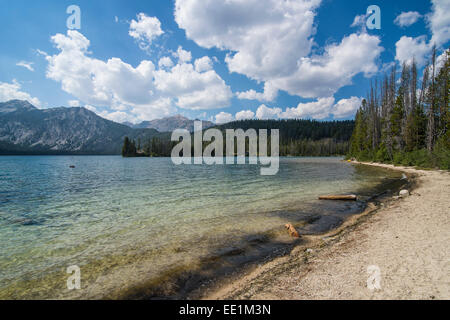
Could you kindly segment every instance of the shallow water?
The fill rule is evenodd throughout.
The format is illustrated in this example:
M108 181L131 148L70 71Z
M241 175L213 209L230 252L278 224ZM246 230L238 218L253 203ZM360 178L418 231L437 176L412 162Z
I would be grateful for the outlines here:
M170 281L187 270L204 270L204 265L213 262L215 266L231 269L239 263L248 261L275 248L272 244L286 243L290 241L282 227L287 222L294 223L303 234L323 232L339 225L347 215L361 210L365 203L323 202L316 200L318 195L333 193L358 193L363 199L383 189L382 185L400 178L401 174L383 169L352 165L337 158L281 158L279 173L275 176L261 176L257 165L210 166L174 166L169 158L136 158L126 159L116 156L15 156L0 158L0 298L77 298L122 297L133 296L140 289L142 295L152 296L151 287L165 285L156 293L160 296L170 295L183 289L179 282ZM82 289L70 291L66 289L66 267L77 264L81 269Z

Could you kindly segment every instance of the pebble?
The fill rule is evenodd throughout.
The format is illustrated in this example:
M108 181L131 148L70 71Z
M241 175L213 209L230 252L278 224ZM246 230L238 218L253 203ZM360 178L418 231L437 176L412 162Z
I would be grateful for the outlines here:
M404 189L405 190L401 190L399 193L399 196L402 197L406 197L410 195L409 191Z

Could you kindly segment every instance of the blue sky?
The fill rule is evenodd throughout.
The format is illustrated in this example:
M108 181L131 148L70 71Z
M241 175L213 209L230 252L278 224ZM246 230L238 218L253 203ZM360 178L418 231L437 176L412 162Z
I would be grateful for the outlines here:
M352 118L372 79L380 78L392 63L408 62L414 57L422 68L427 60L433 43L438 44L439 54L450 44L449 0L380 1L296 0L291 1L269 0L238 0L226 1L198 0L148 1L37 1L17 0L0 2L1 39L0 62L0 102L16 98L29 100L41 108L61 106L83 106L110 120L137 122L177 114L220 122L250 118L310 118L323 120ZM381 8L381 30L365 28L366 11L371 4ZM81 29L68 31L66 8L75 4L81 9Z

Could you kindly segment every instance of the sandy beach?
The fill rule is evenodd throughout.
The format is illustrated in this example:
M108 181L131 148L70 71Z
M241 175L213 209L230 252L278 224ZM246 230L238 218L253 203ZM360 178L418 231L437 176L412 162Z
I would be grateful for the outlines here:
M390 197L377 205L370 203L367 211L348 220L339 228L325 235L304 237L304 242L291 251L290 255L275 259L265 264L251 268L242 275L227 279L214 289L206 292L203 299L445 299L449 299L450 277L450 172L435 170L426 171L380 164L369 164L404 171L413 182L409 190L411 195L404 198ZM377 284L371 280L368 286L368 278L376 276L375 270L379 270L379 286L374 288L371 284Z

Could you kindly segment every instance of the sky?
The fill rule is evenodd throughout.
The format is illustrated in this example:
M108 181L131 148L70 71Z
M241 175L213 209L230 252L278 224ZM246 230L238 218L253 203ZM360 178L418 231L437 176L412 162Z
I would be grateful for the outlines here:
M429 60L432 46L436 44L440 56L450 44L450 0L351 1L347 0L158 0L58 1L0 0L0 102L16 99L28 100L38 108L65 107L84 107L112 121L136 123L177 114L220 123L245 119L273 119L296 118L326 120L352 119L373 80L379 79L395 65L399 70L402 63L410 63L414 57L421 71ZM372 4L380 8L380 28L367 28L366 21L377 22L367 10ZM66 11L73 4L80 9L79 19L74 19L74 11Z

